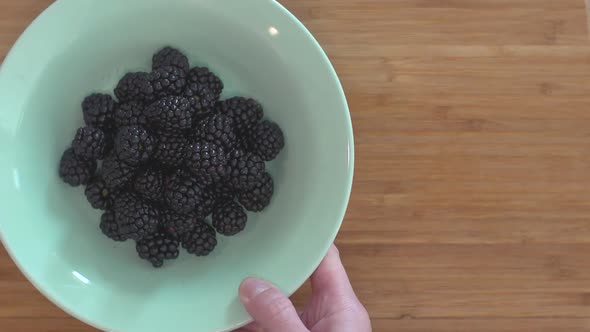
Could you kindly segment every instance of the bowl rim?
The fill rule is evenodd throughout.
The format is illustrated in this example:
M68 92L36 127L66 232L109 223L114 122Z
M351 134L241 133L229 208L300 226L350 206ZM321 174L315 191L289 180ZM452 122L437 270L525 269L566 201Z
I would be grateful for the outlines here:
M333 65L328 56L317 40L303 23L283 5L276 0L254 2L253 5L266 6L274 6L284 16L297 26L298 31L303 33L308 40L312 42L314 48L321 56L321 60L329 71L332 80L337 84L338 96L342 104L346 122L346 134L348 142L348 171L345 185L346 191L339 213L338 224L334 228L319 255L310 260L310 271L301 272L302 279L293 290L284 290L287 296L293 295L309 278L324 258L330 247L334 242L344 220L350 200L354 178L355 155L353 126L349 107L342 84ZM46 291L27 268L22 265L16 254L6 241L3 229L0 226L0 241L11 259L20 271L26 278L45 298L72 317L90 326L107 331L111 329L97 322L74 311L74 306ZM24 37L41 24L44 19L72 3L72 1L55 1L45 9L27 26L7 53L0 66L0 80L6 70L4 64L10 61L23 46ZM230 327L214 332L230 332L251 323L254 319L250 318L237 323ZM98 0L86 0L90 1L100 1Z

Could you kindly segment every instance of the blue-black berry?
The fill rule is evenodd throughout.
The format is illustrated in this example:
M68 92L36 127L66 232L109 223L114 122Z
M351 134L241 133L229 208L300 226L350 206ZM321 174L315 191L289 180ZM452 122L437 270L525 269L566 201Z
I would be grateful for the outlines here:
M265 172L264 173L261 178L255 183L253 187L246 189L242 191L238 194L238 199L240 203L247 210L255 212L259 212L266 208L270 203L274 190L274 183L272 178L269 173Z
M219 233L226 236L233 236L244 230L247 222L247 216L243 208L238 204L232 201L222 204L221 204L214 208L212 219L212 225L217 231Z
M136 242L136 251L141 258L150 262L155 268L159 268L163 266L165 260L171 260L176 259L179 255L179 241L166 233L156 233L148 236Z
M106 210L101 217L100 228L103 234L109 238L114 241L121 242L125 241L127 238L122 234L119 226L116 221L115 214L113 210Z
M83 115L86 125L102 129L108 132L112 127L113 123L114 109L115 104L113 99L110 95L104 94L92 94L85 98L82 103Z
M192 113L188 98L173 96L169 96L161 99L150 105L146 110L146 114L151 124L165 131L178 135L182 134L182 131L192 127Z
M214 229L208 224L204 222L198 222L192 230L184 234L181 239L182 247L186 249L189 253L198 256L207 256L213 251L217 244L216 234Z
M138 165L149 160L152 154L155 144L154 140L147 131L147 130L140 126L130 126L120 128L115 140L115 146L117 154L120 160L130 165Z
M230 117L233 121L236 133L242 135L252 128L263 118L264 114L261 104L255 100L250 98L237 97L233 97L217 104L217 108L219 112Z
M261 178L265 170L265 165L261 158L252 153L248 153L238 150L234 150L229 154L228 171L227 178L230 184L237 190L246 190L252 188Z
M95 176L88 184L85 189L85 195L88 201L94 209L106 210L112 207L117 196L119 191L116 189L112 189L109 187L101 176Z
M62 156L59 167L59 176L63 181L72 186L77 186L88 183L96 171L97 166L96 161L83 158L76 156L72 148L65 150Z
M185 72L188 72L190 68L188 58L182 52L177 49L170 47L165 47L159 51L153 56L152 63L152 68L155 70L168 66L173 66L180 69Z
M107 143L107 139L103 130L95 127L83 127L78 129L74 139L72 142L72 147L76 155L80 157L92 160L96 160L103 159L105 154Z
M196 67L191 69L188 75L188 79L190 83L195 83L206 86L215 96L217 100L224 89L224 85L221 79L213 73L207 68L203 67Z
M173 66L165 66L152 71L146 78L153 89L155 96L159 98L170 96L174 96L182 94L187 82L186 79L186 74L183 70Z
M285 142L283 133L280 127L276 123L265 120L256 125L252 130L246 140L248 148L248 150L253 152L266 161L274 160L285 146Z
M136 176L134 182L134 189L141 197L145 199L156 203L163 202L164 174L159 170L153 167L147 167L139 172Z
M226 174L227 163L225 150L220 146L213 143L203 141L201 142L197 142L188 146L185 153L186 166L196 177L199 182L203 185L208 185L221 180Z
M213 114L213 115L205 119L199 123L197 130L200 140L210 142L223 147L226 151L230 151L235 148L237 140L234 130L233 120L228 116L221 114Z
M140 240L156 232L159 224L159 215L157 210L151 205L135 195L128 193L124 193L119 196L115 202L114 207L116 221L120 229L122 236L128 239Z
M172 174L167 177L164 192L164 197L168 207L177 213L184 214L188 214L194 212L198 205L201 205L204 201L204 192L200 187L197 180L193 177L182 171L179 171Z
M116 127L120 128L120 127L140 125L141 126L147 126L148 123L147 118L145 113L146 109L144 102L134 100L119 104L115 109L115 113L114 118Z
M122 103L130 101L137 101L148 102L155 99L155 91L149 79L149 75L144 72L127 73L120 81L115 89L115 94L119 101Z
M122 161L117 157L116 153L112 153L107 156L103 162L102 167L102 176L107 186L111 189L118 189L123 187L129 183L133 178L136 167L129 165Z

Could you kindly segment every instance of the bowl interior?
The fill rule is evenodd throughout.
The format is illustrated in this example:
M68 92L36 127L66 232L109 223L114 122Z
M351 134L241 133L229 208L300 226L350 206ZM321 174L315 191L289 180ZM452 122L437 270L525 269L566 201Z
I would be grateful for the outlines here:
M177 331L225 331L249 321L237 298L237 286L246 276L260 276L275 283L288 293L295 291L317 266L338 230L347 204L352 176L352 131L347 106L337 78L329 62L313 38L288 12L273 1L155 0L110 1L88 0L60 0L47 10L24 34L6 60L0 72L0 194L6 204L0 226L3 241L20 268L43 293L71 314L97 327L118 331L162 331L172 327ZM132 242L117 244L103 237L98 228L100 212L91 209L84 196L82 188L71 188L59 181L56 170L61 153L70 142L77 128L83 125L80 101L92 92L111 92L119 78L128 71L149 71L152 53L166 45L180 48L189 56L192 65L207 65L222 78L226 86L224 97L238 95L255 97L263 104L267 118L277 122L283 128L287 144L279 159L267 165L275 180L275 194L271 206L264 213L250 215L246 232L231 238L219 237L219 246L210 257L198 258L182 253L180 259L157 271L137 258Z

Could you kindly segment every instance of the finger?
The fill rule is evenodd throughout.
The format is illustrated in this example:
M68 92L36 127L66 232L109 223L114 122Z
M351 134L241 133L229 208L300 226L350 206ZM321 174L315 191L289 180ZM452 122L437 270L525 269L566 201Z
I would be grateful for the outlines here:
M249 278L244 281L240 287L240 298L247 311L264 330L266 332L308 332L299 317L291 301L276 287L265 281L258 279Z
M354 292L344 267L341 261L338 249L333 245L332 245L323 261L312 275L311 280L312 288L315 294L329 294L349 296L355 296Z
M264 332L260 326L256 323L255 322L233 331L234 332Z

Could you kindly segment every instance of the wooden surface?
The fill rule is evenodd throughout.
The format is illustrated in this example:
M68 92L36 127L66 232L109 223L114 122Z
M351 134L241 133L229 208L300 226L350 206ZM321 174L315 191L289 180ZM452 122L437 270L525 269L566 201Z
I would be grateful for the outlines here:
M356 290L373 318L375 331L442 332L468 331L499 332L532 331L590 331L590 50L586 8L583 0L281 0L285 5L308 26L325 48L340 75L350 103L356 138L356 179L350 207L338 243ZM0 331L95 331L63 313L35 291L3 252L0 256ZM0 0L0 60L31 20L49 4L50 0ZM294 299L300 305L310 290L306 286Z

